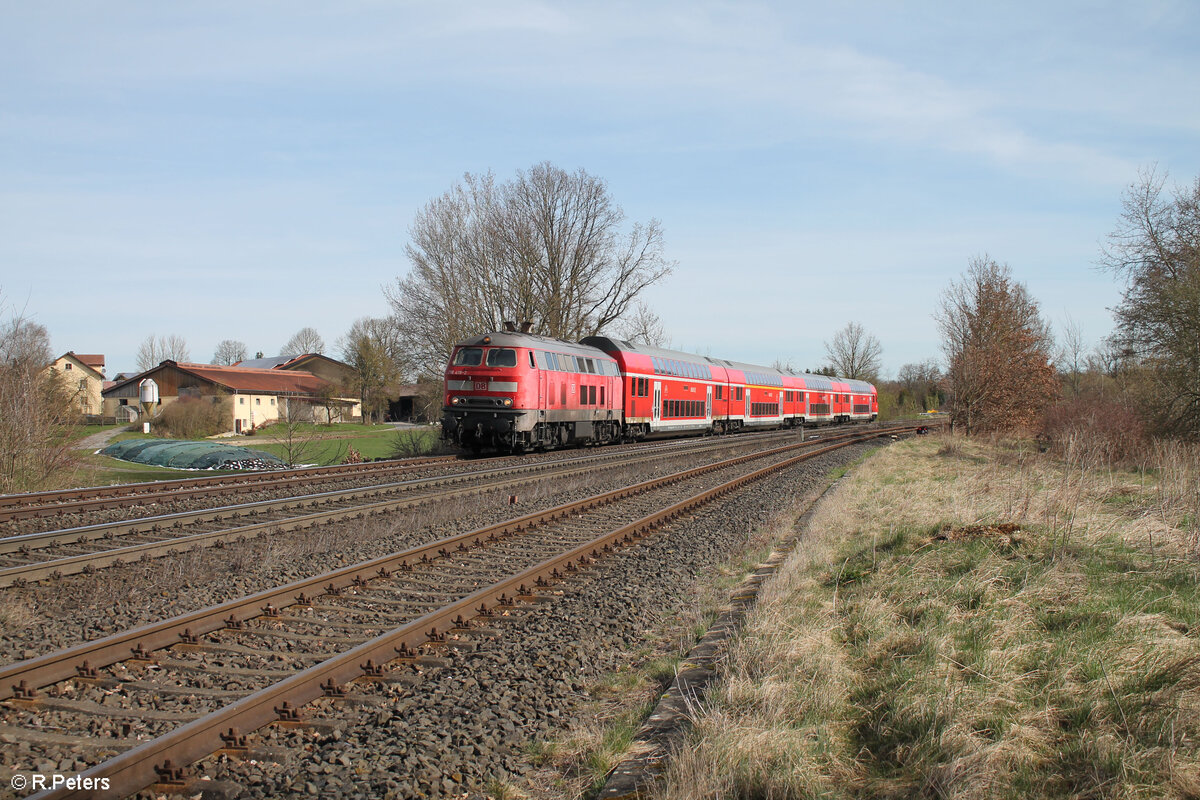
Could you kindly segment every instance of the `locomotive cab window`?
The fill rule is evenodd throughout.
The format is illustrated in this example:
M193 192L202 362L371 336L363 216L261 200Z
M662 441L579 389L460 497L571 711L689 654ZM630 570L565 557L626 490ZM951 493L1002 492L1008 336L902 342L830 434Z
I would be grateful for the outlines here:
M490 348L487 354L487 366L492 367L516 367L517 363L516 350L509 348Z
M483 349L476 347L464 347L459 349L455 355L454 362L454 366L476 366L480 365L482 361Z

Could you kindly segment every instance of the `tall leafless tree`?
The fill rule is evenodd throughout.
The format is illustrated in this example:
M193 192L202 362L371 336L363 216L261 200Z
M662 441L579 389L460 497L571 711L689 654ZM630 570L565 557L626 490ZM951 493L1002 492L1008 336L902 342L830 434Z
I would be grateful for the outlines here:
M670 338L660 318L644 302L639 300L634 305L633 309L617 327L617 334L623 339L656 347L666 348L670 346Z
M882 346L876 337L865 330L862 325L856 322L851 322L835 334L832 340L824 343L827 359L836 376L861 380L874 380L880 371L881 365Z
M1082 376L1086 365L1087 355L1087 346L1082 329L1076 321L1068 314L1064 320L1056 354L1056 363L1065 386L1072 397L1079 395Z
M1200 439L1200 177L1187 187L1177 188L1173 197L1164 196L1165 176L1152 169L1143 171L1124 196L1122 216L1102 253L1101 266L1126 282L1121 303L1116 310L1118 345L1139 365L1147 370L1151 379L1139 404L1148 409L1158 429L1193 439Z
M343 361L356 371L351 389L357 393L362 405L362 420L364 424L381 417L387 406L389 389L399 382L404 371L403 351L395 323L387 319L364 317L356 321L348 332L337 341Z
M572 173L546 162L521 172L512 180L498 185L493 174L465 175L463 181L419 211L410 229L411 241L406 250L413 269L385 292L402 335L421 374L439 374L454 342L483 331L500 329L504 321L531 321L535 333L569 339L607 332L634 310L634 302L644 289L669 274L672 264L665 259L662 228L657 220L625 226L625 214L611 196L604 181L581 169Z
M900 406L903 410L921 411L936 410L940 404L943 374L935 360L931 359L923 362L905 364L898 370L896 382L901 389Z
M66 474L74 459L69 442L69 433L79 418L75 387L67 382L63 374L49 367L52 359L49 336L45 327L27 320L21 314L14 314L0 324L0 493L21 492L50 488Z
M295 333L282 348L279 355L293 357L308 354L324 354L325 344L318 332L313 327L304 327Z
M1049 326L1042 320L1037 304L1024 285L1013 281L1010 269L985 256L972 260L961 282L952 283L944 293L936 317L948 366L952 423L960 425L969 433L1029 428L1058 393L1051 361L1053 339Z
M222 365L226 366L235 364L247 358L247 349L245 343L235 340L226 339L218 343L211 363L217 365Z
M178 362L186 362L190 360L190 354L186 341L178 335L156 336L152 334L142 342L137 351L136 358L139 371L143 372L152 368L166 360L172 360Z

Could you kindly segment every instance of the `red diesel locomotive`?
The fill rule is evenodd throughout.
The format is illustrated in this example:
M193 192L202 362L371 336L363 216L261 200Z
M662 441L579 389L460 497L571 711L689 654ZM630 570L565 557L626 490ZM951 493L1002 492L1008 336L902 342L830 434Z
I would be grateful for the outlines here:
M731 432L735 430L874 420L878 412L876 388L868 382L797 373L668 350L604 337L590 337L576 343L509 330L482 335L455 345L445 376L443 438L476 450L486 447L515 452L590 443L598 444L657 436Z

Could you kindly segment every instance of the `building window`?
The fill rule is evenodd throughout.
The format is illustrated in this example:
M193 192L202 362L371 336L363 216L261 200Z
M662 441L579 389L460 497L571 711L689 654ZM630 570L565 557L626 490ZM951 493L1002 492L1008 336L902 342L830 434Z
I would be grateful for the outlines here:
M245 403L245 398L243 397L239 397L239 405L244 405Z
M70 362L66 362L64 365L64 369L67 370L72 370L73 366Z
M270 403L272 406L276 405L276 400L275 398L271 398L270 401Z
M255 405L261 405L261 398L255 398Z

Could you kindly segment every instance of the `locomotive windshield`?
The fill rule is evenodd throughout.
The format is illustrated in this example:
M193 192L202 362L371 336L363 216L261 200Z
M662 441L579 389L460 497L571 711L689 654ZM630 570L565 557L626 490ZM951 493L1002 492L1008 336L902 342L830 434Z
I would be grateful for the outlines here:
M492 348L488 350L487 359L487 365L491 367L515 367L517 363L515 350L508 348Z
M481 365L483 349L475 347L464 347L459 349L455 355L453 363L456 366L476 366Z

